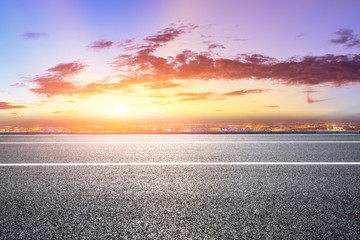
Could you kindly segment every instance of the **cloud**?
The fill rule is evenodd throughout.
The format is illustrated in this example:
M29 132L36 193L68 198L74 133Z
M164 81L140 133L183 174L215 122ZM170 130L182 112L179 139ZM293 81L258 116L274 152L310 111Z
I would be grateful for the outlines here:
M313 99L312 96L314 93L319 93L319 91L315 90L314 90L310 87L306 90L302 91L302 93L306 93L306 97L307 103L311 104L321 102L328 100L330 99Z
M134 44L134 40L128 40L119 44L118 46L123 48L127 51L136 51L138 55L145 55L153 53L159 48L165 46L169 42L173 41L178 38L185 33L189 33L198 27L198 25L190 24L182 24L178 25L175 25L164 29L159 31L155 34L144 38L142 44Z
M12 87L16 87L23 88L28 86L23 82L20 82L10 85Z
M219 100L223 100L227 98L227 97L242 96L248 94L257 93L261 93L267 90L264 89L251 89L247 90L241 90L223 93L212 92L194 93L180 93L176 96L185 97L187 98L182 98L179 100L183 102L186 101L191 101L208 99Z
M48 35L47 33L43 32L27 32L21 36L23 36L23 38L31 40L35 40L40 38L47 37Z
M198 26L193 24L182 24L182 25L174 27L169 27L156 33L157 34L144 38L145 41L154 44L163 44L172 41L178 37L182 34L190 32L195 29L199 27Z
M70 95L78 90L79 87L73 82L67 80L72 77L78 74L86 68L86 65L78 62L73 62L69 63L62 63L55 66L47 70L45 74L44 74L25 81L27 82L34 83L38 86L29 90L39 95L47 96L48 97L52 97L58 95Z
M221 95L221 94L213 92L206 92L202 93L180 93L176 96L186 97L188 98L183 98L179 100L183 102L186 101L191 101L200 100L209 99L210 97L215 98L218 100L221 100L225 98Z
M96 41L92 43L93 44L89 46L89 47L95 50L99 50L108 48L112 47L115 43L112 41L106 40L104 39L100 39Z
M64 113L62 112L64 111L55 111L51 113L55 114Z
M145 86L149 89L157 89L172 88L177 87L181 85L180 83L175 83L171 81L165 81L163 82L157 82L150 84L149 84Z
M250 89L248 90L240 90L236 91L228 92L223 95L227 96L240 96L253 93L261 93L265 91L265 89Z
M360 47L360 37L357 33L356 35L352 29L343 28L338 30L339 31L332 33L338 36L338 38L330 40L330 42L334 43L335 44L340 44L346 46L347 48L356 47Z
M14 105L13 103L7 102L0 102L0 110L7 110L18 109L27 108L27 106L23 105Z
M160 105L165 105L172 104L172 102L164 101L156 101L152 102L153 104Z
M212 50L218 48L224 49L226 47L220 44L209 44L208 49L208 50Z
M35 84L35 87L30 88L30 91L36 94L41 96L52 97L61 95L65 96L65 95L69 96L76 95L86 96L95 95L104 92L106 88L111 88L115 87L111 84L107 84L103 82L93 82L86 85L82 85L72 80L72 78L82 72L88 66L78 62L71 62L69 63L62 63L50 68L43 74L36 76L25 81L26 83L30 83ZM20 85L23 83L19 83L15 85Z
M320 99L316 100L312 98L310 94L312 93L307 93L307 102L310 104L321 102L328 100L330 99Z
M124 40L117 42L117 47L123 48L131 46L134 42L135 40L135 38L131 39Z
M302 91L302 93L317 93L320 91L310 90L304 90L306 91Z
M270 105L266 106L263 107L267 108L278 108L281 106L275 105Z
M239 54L234 57L221 57L213 53L211 49L224 47L221 45L208 43L208 51L197 53L189 50L185 50L173 56L159 56L155 54L156 50L192 31L199 26L191 24L167 27L153 35L143 38L140 43L135 43L134 39L123 41L118 46L124 48L126 54L118 55L111 63L115 73L110 79L118 79L117 82L97 81L84 85L71 81L73 77L83 71L87 66L79 62L63 63L48 69L45 73L22 82L36 84L29 90L39 95L50 97L61 95L74 95L84 97L114 91L131 91L134 86L138 85L150 90L181 87L185 81L229 80L233 81L252 80L270 81L285 85L296 86L306 86L325 85L338 87L349 84L360 83L360 54L348 55L334 55L293 57L285 60L281 60L260 54ZM223 99L232 95L210 93L206 93L190 96L183 96L185 101L207 99ZM114 41L100 40L93 43L93 47L100 48L114 45ZM233 94L242 95L241 91Z
M169 98L171 97L163 94L161 94L154 93L149 95L146 97L155 98L161 98L159 99L165 98Z
M240 38L237 38L233 39L233 41L247 41L250 39Z
M301 38L309 34L309 32L305 32L301 33L295 36L295 38L298 38L296 39Z
M192 79L205 80L213 79L218 80L240 80L244 79L265 80L272 80L287 85L300 85L309 86L322 84L326 84L334 86L340 86L351 83L360 83L360 55L333 55L296 57L281 61L274 58L258 54L241 54L236 59L224 58L217 58L213 57L208 53L197 53L187 50L173 57L158 57L148 52L144 52L133 54L119 56L113 63L116 68L122 68L126 66L130 69L128 76L128 80L123 81L124 84L135 84L158 81L181 80L188 80Z

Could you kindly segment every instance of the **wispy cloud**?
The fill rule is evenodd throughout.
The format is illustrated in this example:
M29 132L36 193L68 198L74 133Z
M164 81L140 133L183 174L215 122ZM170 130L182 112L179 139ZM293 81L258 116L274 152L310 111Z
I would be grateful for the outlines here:
M209 51L217 48L223 49L226 47L220 44L210 44L209 43L208 48Z
M146 87L146 88L150 89L154 90L152 89L156 89L173 88L178 87L182 84L178 83L175 83L171 81L166 81L162 82L156 82L151 84L147 84Z
M111 47L115 45L116 44L112 41L104 39L100 39L98 40L93 42L89 47L95 50L97 50L106 49Z
M339 37L331 40L329 41L335 44L340 44L346 46L347 48L356 47L360 47L360 38L359 34L355 34L355 33L352 29L342 28L344 29L340 29L336 32L333 33Z
M182 24L178 25L173 25L160 31L153 35L143 38L143 43L134 43L134 39L123 41L118 44L118 46L124 48L125 51L136 51L136 55L148 55L153 53L159 48L165 46L169 42L173 41L177 39L182 35L186 33L189 33L198 27L198 25L192 24ZM118 57L118 60L126 56L132 56L130 55L122 55Z
M152 102L153 104L160 105L165 105L172 104L172 102L164 101L156 101Z
M265 91L267 91L267 89L250 89L248 90L241 90L233 91L225 93L223 94L226 96L240 96L248 94L257 93L261 93Z
M41 38L50 36L47 33L43 32L27 32L22 35L23 37L23 38L31 40L35 40Z
M241 96L254 93L261 93L268 90L265 89L250 89L246 90L242 90L234 91L223 93L212 92L194 93L180 93L176 96L185 97L187 98L182 98L179 100L183 102L186 101L191 101L208 99L217 100L223 100L227 98L228 97Z
M28 86L23 82L20 82L10 85L11 87L15 87L24 88Z
M18 109L27 108L27 106L23 105L17 105L10 102L0 102L0 110L9 110Z
M266 106L263 107L267 108L278 108L281 106L275 105L270 105Z
M298 39L303 37L309 34L309 32L304 32L302 33L301 33L295 36L295 38L297 38Z
M306 97L307 103L311 104L325 101L330 100L328 99L313 99L312 94L317 93L320 91L312 90L311 88L309 89L301 92L306 93Z
M310 104L321 102L329 100L330 99L313 99L310 94L311 93L307 93L307 102Z
M171 41L175 40L177 38L182 34L190 32L195 29L199 27L198 26L193 24L182 24L179 26L169 27L156 33L157 34L144 38L145 41L148 42L152 44L164 44Z

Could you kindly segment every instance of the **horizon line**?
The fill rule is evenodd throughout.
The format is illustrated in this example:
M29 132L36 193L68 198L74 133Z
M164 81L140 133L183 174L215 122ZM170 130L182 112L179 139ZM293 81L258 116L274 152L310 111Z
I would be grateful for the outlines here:
M360 162L132 162L134 163L128 162L124 162L122 163L4 163L0 164L0 167L40 167L63 166L202 166L206 165L211 166L216 166L221 165L225 166L242 165L246 166L247 165L307 165L360 165Z
M153 130L155 131L139 131L119 132L115 131L111 132L101 131L97 132L96 131L92 132L80 132L82 131L71 132L44 131L39 132L33 131L25 132L27 131L11 132L0 132L0 136L3 135L77 135L75 134L82 135L136 135L143 134L147 135L156 134L212 134L360 134L359 130L350 131L346 130L329 131L327 130L314 130L310 131L304 130L282 131L271 131L273 130L265 131L195 131L191 132L185 131L159 131Z

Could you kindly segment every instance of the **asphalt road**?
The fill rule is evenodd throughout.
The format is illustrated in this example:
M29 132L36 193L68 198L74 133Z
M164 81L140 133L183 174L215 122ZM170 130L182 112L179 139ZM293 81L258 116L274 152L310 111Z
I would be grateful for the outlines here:
M0 167L0 239L6 239L360 239L360 166L317 166L299 166L95 166L19 167ZM339 151L340 161L360 161L357 150L352 151L355 143L341 147L333 142L333 148ZM16 145L18 150L7 148L15 145L0 145L0 151L32 157L35 162L37 157L42 158L40 149L26 155L23 150L32 151L22 145ZM236 148L230 153L224 153L223 161L227 161L229 157L236 161L244 160L246 156L251 159L251 154L241 153L241 149ZM206 159L222 160L217 156L219 152L205 151L202 146L190 161L197 161L196 157L202 156ZM53 153L49 154L48 162L59 162L56 152L64 152L60 145L51 145ZM166 148L162 153L155 151L148 156L149 162L154 157L167 153L169 160L177 156L178 150L171 152ZM286 152L276 155L272 155L275 159L280 156L292 162L291 147L288 156L283 156ZM11 162L8 156L0 155L1 162ZM14 158L27 163L31 158ZM259 146L265 159L268 152ZM92 161L101 161L99 152ZM317 148L320 152L325 150L319 144ZM112 154L122 154L117 149ZM184 148L184 152L194 151ZM305 155L309 155L309 151L303 151ZM243 158L235 158L238 153Z

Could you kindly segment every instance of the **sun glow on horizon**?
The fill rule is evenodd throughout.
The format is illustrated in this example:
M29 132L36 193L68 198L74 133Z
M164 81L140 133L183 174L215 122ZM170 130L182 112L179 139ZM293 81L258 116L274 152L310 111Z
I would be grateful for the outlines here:
M109 108L111 114L115 116L125 116L129 114L129 109L127 107L120 105L116 105L118 106L113 106Z

